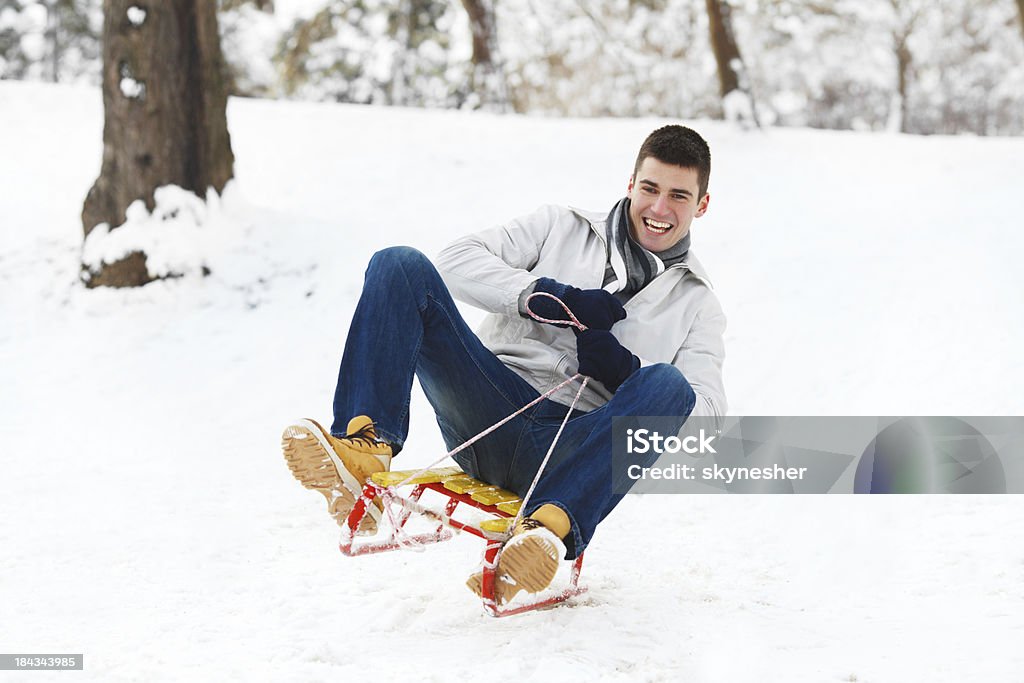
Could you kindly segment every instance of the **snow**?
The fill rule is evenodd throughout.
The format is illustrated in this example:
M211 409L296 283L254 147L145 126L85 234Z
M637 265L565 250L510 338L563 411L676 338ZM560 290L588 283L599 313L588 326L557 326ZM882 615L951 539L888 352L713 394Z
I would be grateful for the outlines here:
M137 6L131 6L127 9L126 14L128 19L133 26L141 26L144 22L147 14L145 9Z
M108 223L97 225L83 242L82 263L94 272L98 272L103 264L112 264L137 251L145 252L147 270L152 278L202 273L206 266L204 259L226 242L238 242L245 236L237 230L232 230L231 220L233 215L221 216L221 203L216 191L210 188L205 201L194 194L176 186L170 185L155 189L154 195L155 207L153 213L148 212L142 199L133 202L126 211L126 222L112 232ZM203 229L211 220L218 222L217 229ZM235 184L229 182L224 191L230 192Z
M34 33L26 33L21 36L20 41L20 45L22 50L28 59L33 60L39 60L43 58L46 50L45 39L41 31Z
M322 499L293 481L279 452L279 432L294 417L327 420L343 342L369 254L402 243L433 254L456 236L509 219L550 201L600 210L622 196L639 142L661 119L576 120L232 99L228 110L238 178L209 208L178 212L182 240L167 236L162 254L210 269L133 290L86 290L77 282L82 254L81 205L101 163L102 108L99 90L3 82L0 91L0 440L4 476L0 477L0 651L85 653L83 680L386 680L497 676L507 680L902 681L1015 680L1024 664L1018 645L1024 635L1024 506L1019 496L629 496L601 528L587 555L583 577L591 592L556 610L499 620L488 618L462 583L480 559L481 543L466 536L427 550L350 559L341 556ZM734 415L1024 415L1020 251L1024 198L1018 187L1024 140L771 129L743 132L723 123L698 121L714 152L709 213L694 224L694 243L728 315L726 382ZM443 445L424 398L415 393L410 442L396 464L412 470L437 458Z
M124 97L131 99L145 99L145 84L130 77L126 76L122 76L119 85L120 90Z
M744 127L748 127L754 125L753 104L748 94L738 89L734 89L727 94L723 99L722 103L725 120Z

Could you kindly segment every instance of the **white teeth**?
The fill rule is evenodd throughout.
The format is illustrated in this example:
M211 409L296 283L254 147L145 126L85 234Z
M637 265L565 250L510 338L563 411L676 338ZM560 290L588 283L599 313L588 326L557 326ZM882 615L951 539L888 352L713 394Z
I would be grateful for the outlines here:
M670 223L663 222L644 217L643 220L647 228L652 231L660 233L668 230L672 227Z

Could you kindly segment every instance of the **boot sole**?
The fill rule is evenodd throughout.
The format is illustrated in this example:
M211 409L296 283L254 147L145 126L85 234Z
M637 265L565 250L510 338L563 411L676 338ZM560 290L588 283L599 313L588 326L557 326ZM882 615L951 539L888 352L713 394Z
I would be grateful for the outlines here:
M293 475L305 488L319 492L325 497L329 513L339 526L345 526L349 514L362 490L361 486L336 455L324 437L322 428L311 420L301 420L286 428L282 436L282 450L286 461ZM375 534L381 513L374 504L367 507L368 514L360 521L359 534Z
M522 590L531 593L536 593L549 587L557 571L559 562L556 546L542 537L530 535L517 540L514 536L502 551L498 563L495 579L495 596L500 605L509 601ZM467 585L475 594L482 597L482 572L477 572L469 577Z

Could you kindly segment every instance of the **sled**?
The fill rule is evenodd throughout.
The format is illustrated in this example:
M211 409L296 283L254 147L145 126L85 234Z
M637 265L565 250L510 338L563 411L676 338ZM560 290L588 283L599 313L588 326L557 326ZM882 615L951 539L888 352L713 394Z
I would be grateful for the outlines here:
M496 569L503 544L522 502L517 494L472 478L457 466L417 471L378 472L368 480L342 528L341 553L351 557L433 544L449 540L455 532L463 531L483 539L486 543L482 573L482 599L484 610L491 616L502 617L554 606L586 591L579 583L583 554L574 560L570 572L569 586L555 595L511 607L499 605L495 595ZM386 503L382 521L390 518L390 534L385 538L357 542L357 530L373 499L379 495ZM489 514L490 518L476 524L455 519L452 515L460 504L468 505ZM405 534L405 523L414 515L436 522L437 526L431 533ZM429 489L449 499L442 513L420 504L421 497ZM408 495L397 495L398 486L413 486ZM400 508L396 513L391 506Z

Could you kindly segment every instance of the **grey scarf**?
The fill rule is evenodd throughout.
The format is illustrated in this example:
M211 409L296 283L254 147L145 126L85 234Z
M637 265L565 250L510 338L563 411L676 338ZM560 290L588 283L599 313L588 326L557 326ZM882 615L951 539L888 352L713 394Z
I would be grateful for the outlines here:
M626 197L617 202L609 214L606 224L606 236L609 249L609 255L604 284L604 289L623 298L629 298L648 284L668 267L683 260L689 248L690 238L689 232L677 243L665 251L654 253L648 251L635 241L630 233L629 209L630 199Z

